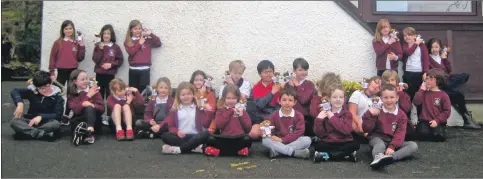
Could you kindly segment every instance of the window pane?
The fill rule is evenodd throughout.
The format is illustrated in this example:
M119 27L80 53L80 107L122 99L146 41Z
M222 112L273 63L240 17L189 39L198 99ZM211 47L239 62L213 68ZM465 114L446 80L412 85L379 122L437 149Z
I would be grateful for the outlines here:
M472 5L471 1L388 1L378 0L376 3L376 10L380 12L382 11L385 12L472 12Z
M358 8L358 1L356 0L354 1L350 1L354 6Z

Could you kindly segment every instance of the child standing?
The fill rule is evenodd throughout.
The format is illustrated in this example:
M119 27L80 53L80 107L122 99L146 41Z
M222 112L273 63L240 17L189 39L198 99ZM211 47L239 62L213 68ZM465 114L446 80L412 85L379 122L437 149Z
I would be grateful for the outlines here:
M86 71L77 69L70 74L68 90L68 105L73 112L74 112L73 121L71 124L71 128L73 133L73 144L77 146L84 143L93 144L95 140L93 133L95 132L95 128L98 134L102 134L102 126L100 122L101 117L105 110L104 101L99 93L99 89L97 85L89 86L89 82Z
M54 132L60 131L60 122L64 107L64 99L59 94L60 91L55 90L52 85L52 80L50 77L49 72L43 71L39 71L34 74L33 79L33 84L36 89L22 88L16 88L12 90L11 95L14 103L17 107L14 113L14 118L10 123L11 128L15 131L14 139L20 139L24 138L53 141L56 139ZM27 114L23 114L24 106L23 99L29 100L30 107L29 108Z
M344 108L344 104L345 100L343 87L339 84L335 84L329 88L329 99L331 107L330 110L321 109L317 117L314 122L314 130L317 136L321 140L314 144L315 151L314 156L314 162L318 162L324 160L326 161L330 159L338 160L345 159L356 162L357 161L356 152L359 148L359 143L353 140L352 133L352 114Z
M129 56L128 58L129 64L129 85L141 91L143 91L150 82L150 78L151 56L151 48L161 47L162 44L158 36L154 35L151 30L143 29L140 20L132 20L129 24L125 39L124 46Z
M383 86L382 93L382 97L383 103L382 110L377 108L372 108L364 114L363 119L364 120L363 127L364 131L369 132L369 144L372 148L372 155L374 159L370 166L375 169L382 167L396 161L412 156L417 151L418 147L416 143L411 141L404 141L408 119L402 110L398 107L397 103L398 99L397 90L395 86L388 84Z
M144 99L136 88L132 87L128 87L125 82L118 78L114 78L109 84L110 89L112 94L107 98L108 108L108 113L111 113L111 118L113 123L115 127L116 135L116 140L134 140L134 133L132 129L132 120L134 112L134 107L139 106L144 104ZM121 122L123 120L126 127L126 133L123 129Z
M439 89L439 86L445 85L446 81L445 75L443 71L438 69L432 69L424 76L424 80L426 84L422 84L413 101L416 106L421 105L422 107L421 113L419 115L419 119L416 130L418 134L417 134L420 140L426 140L440 142L445 141L446 137L446 126L447 120L451 113L451 103L449 98L447 94Z
M196 89L195 97L200 108L208 110L213 110L214 112L216 105L216 95L211 86L206 86L212 84L209 84L207 74L200 70L198 70L193 73L191 77L190 82ZM214 119L210 119L211 123L208 129L209 134L214 134L216 130L216 125Z
M401 45L398 41L400 39L395 35L390 35L391 27L389 21L386 19L380 19L376 27L373 43L373 47L376 54L376 60L377 76L381 76L384 71L390 69L397 70L398 64L397 60L402 58L402 52Z
M252 98L256 106L254 111L248 111L253 124L252 129L249 134L249 137L253 139L258 139L261 135L260 124L263 120L268 119L271 115L273 113L280 108L278 103L281 86L279 83L274 83L272 79L274 76L274 72L275 68L272 62L268 60L262 60L257 66L257 70L259 75L261 79L258 83L254 85L253 89Z
M281 106L280 110L274 112L270 117L270 121L274 127L271 137L266 137L261 140L264 146L270 149L270 159L278 156L281 154L288 156L300 158L309 158L310 153L308 148L310 147L311 141L310 137L303 136L305 128L305 122L303 116L300 112L294 110L296 93L293 89L288 88L281 90L280 95L279 102Z
M156 88L155 86L157 96L153 99L149 100L149 101L145 110L144 120L136 120L136 126L138 137L139 138L147 137L152 138L155 136L162 136L160 135L168 131L168 127L165 119L174 102L173 98L169 96L171 93L171 85L170 81L167 77L163 77L158 79L156 83Z
M251 121L246 111L235 107L241 98L241 94L238 88L235 84L227 84L223 90L221 98L219 101L215 119L217 129L221 130L220 135L211 136L207 142L207 146L204 151L206 155L214 156L223 155L234 155L247 156L252 143L251 139L247 135L250 131L252 126Z
M250 96L252 87L249 81L245 79L242 77L246 67L242 60L235 60L229 63L229 73L230 74L225 77L225 84L222 85L219 92L218 97L221 97L223 92L224 87L228 84L235 84L239 89L241 93L241 100L246 101L246 99Z
M443 70L448 77L447 84L441 87L441 90L445 91L449 97L452 104L458 112L462 117L464 121L464 128L471 129L481 129L481 127L473 121L471 113L466 107L466 102L464 94L455 88L465 83L469 80L469 73L452 74L452 66L451 62L448 58L448 49L444 50L440 39L434 38L429 40L428 47L430 50L429 60L430 62L430 69L439 69Z
M415 94L422 82L422 78L423 74L429 70L429 60L428 51L424 43L423 39L417 37L417 33L415 29L411 27L406 27L403 31L405 43L404 41L403 46L403 60L404 64L403 69L404 69L403 80L404 82L408 83L408 87L407 92L409 96L413 99Z
M81 36L76 37L76 30L73 22L69 20L65 20L61 25L60 34L59 38L55 41L51 49L49 64L49 70L52 80L56 79L61 85L65 85L68 79L70 74L79 67L79 62L83 62L85 55L85 46ZM70 110L67 105L64 112L64 116L61 121L61 125L69 125L69 121L68 117ZM57 69L57 77L55 72Z
M205 144L210 134L202 129L204 128L208 128L214 115L214 111L202 110L196 106L195 93L195 89L193 85L187 82L181 82L176 90L176 97L172 109L165 120L167 121L169 132L162 134L162 140L166 143L162 147L162 153L167 154L178 154L192 152L203 153L202 144Z
M305 127L305 136L315 136L313 129L314 118L310 114L310 105L312 98L314 95L315 87L312 81L306 79L308 75L309 63L303 58L298 58L293 61L293 73L295 74L295 78L289 81L286 86L288 88L293 88L296 92L297 96L296 97L296 103L294 107L295 110L303 114L306 123Z

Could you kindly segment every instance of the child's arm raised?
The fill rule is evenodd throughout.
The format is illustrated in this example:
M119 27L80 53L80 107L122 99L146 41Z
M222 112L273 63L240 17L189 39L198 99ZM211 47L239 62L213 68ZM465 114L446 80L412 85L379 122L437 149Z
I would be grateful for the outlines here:
M218 129L224 129L228 123L231 119L231 118L234 114L234 109L230 108L231 109L221 109L216 112L215 122Z
M418 46L419 45L415 43L410 46L412 47L409 47L407 43L404 43L403 48L403 55L408 56L412 55L414 53Z
M305 121L303 115L299 113L296 113L295 118L296 118L295 122L294 131L285 136L280 139L282 139L282 143L287 144L289 144L296 140L300 137L303 136L305 129Z
M140 94L139 90L136 89L134 93L134 98L132 102L133 102L133 106L139 106L144 105L144 99L142 95Z
M393 53L398 57L397 59L399 60L403 58L403 54L401 44L398 42L394 42L396 43L391 44L391 46L390 46Z
M114 44L115 52L115 60L111 62L111 68L116 67L120 67L123 63L123 55L120 47L116 44Z
M124 44L124 48L125 47L127 54L128 52L129 57L134 57L141 49L142 45L138 42L134 44L131 46L128 45L126 41Z
M152 33L151 34L151 39L148 39L147 41L153 49L154 48L160 47L162 46L162 42L161 42L159 37Z
M414 106L415 105L417 106L422 104L423 103L425 90L423 89L419 89L416 93L413 99ZM423 82L422 87L424 84Z
M363 115L362 120L364 121L362 124L363 131L370 134L375 127L376 123L378 119L378 115L379 113L378 109L372 108L369 110ZM370 111L373 110L374 114Z
M79 50L77 52L77 60L78 62L82 62L84 60L85 56L86 49L84 45L82 45L78 44L78 48Z
M393 150L400 147L401 146L405 139L406 131L408 120L406 116L404 115L400 115L402 116L400 120L399 118L396 128L396 129L393 135L393 139L392 140L388 146L388 148L390 148Z
M386 44L382 42L378 41L375 41L374 39L373 43L373 47L376 54L378 56L386 55L387 50L390 48L390 44Z
M404 113L406 114L411 111L412 107L412 105L411 100L409 96L406 92L402 91L400 91L399 93L398 91L399 101L399 106Z
M271 101L277 92L278 94L280 90L280 85L274 84L273 85L271 92L264 96L265 97L260 97L254 96L255 102L257 107L261 109L265 108Z
M319 113L321 108L319 106L321 103L321 97L317 95L313 95L312 99L310 103L310 115L315 118L317 117Z
M444 64L445 68L449 75L450 74L452 73L452 65L451 61L447 58L443 58L445 59L442 59L442 63Z
M420 45L421 52L421 56L423 71L423 73L425 73L429 71L430 62L429 61L429 53L427 48L426 45L422 44L423 45Z

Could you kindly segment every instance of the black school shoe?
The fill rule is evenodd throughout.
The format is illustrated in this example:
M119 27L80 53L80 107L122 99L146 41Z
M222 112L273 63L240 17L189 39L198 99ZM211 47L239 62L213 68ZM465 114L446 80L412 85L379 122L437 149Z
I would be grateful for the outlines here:
M141 139L153 139L155 137L154 133L153 133L150 131L139 130L136 134L136 138Z
M77 146L81 145L84 141L85 136L88 134L87 128L87 124L84 122L80 122L76 127L73 132L73 137L72 141L75 146Z
M343 158L349 161L356 162L358 161L357 155L357 152L355 151L353 152L347 156L346 156Z
M44 141L52 142L56 140L56 138L54 134L54 132L44 132L43 135L38 139Z

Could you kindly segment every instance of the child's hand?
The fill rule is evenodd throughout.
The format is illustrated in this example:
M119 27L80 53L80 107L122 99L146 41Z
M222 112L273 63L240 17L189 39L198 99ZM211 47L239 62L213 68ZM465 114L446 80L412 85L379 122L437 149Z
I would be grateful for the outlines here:
M158 124L154 125L151 127L151 130L156 133L160 130L160 125L156 125Z
M419 44L423 43L423 39L417 39L415 42L415 44L419 45Z
M199 90L199 91L201 94L205 94L206 90L206 86L203 85Z
M16 110L14 112L14 117L17 119L21 119L22 115L23 115L24 105L23 103L18 103L17 106Z
M82 40L78 40L77 42L80 46L84 46L85 45L83 40L81 39Z
M388 54L387 57L389 60L396 60L397 58L397 56L392 52Z
M54 81L56 80L56 76L57 75L53 74L51 75L50 76L51 80Z
M104 45L104 43L100 42L99 44L99 48L102 49L103 49Z
M149 36L150 35L152 34L152 30L150 29L146 29L145 34Z
M29 124L29 126L38 125L39 124L42 118L40 117L42 116L38 116L34 118L29 122L28 126Z
M442 52L441 57L442 59L446 59L447 57L447 52Z
M137 88L133 87L129 87L129 90L133 93L137 92L139 90Z
M272 88L271 93L274 94L278 92L279 92L280 88L281 88L280 84L273 84Z
M95 94L99 92L99 89L97 85L95 85L91 87L90 88L87 93L86 96L88 96L90 98L95 95Z
M155 126L153 125L157 125L157 124L154 119L151 119L149 123L151 124L149 125Z
M226 75L225 78L225 82L228 84L234 84L234 82L232 78L231 79L231 75Z
M180 131L177 132L177 136L180 138L184 138L185 136L184 132L180 130Z
M385 152L385 155L392 155L394 152L394 150L390 148L387 148Z
M317 91L317 95L318 97L322 97L322 95L320 91Z
M424 80L420 87L421 90L426 91L427 90L427 86L425 85Z
M131 103L133 99L133 94L131 93L129 93L126 98L127 98L127 99L126 103L128 104L132 104Z
M324 119L328 116L327 111L324 110L320 111L320 112L317 117L317 118L322 119Z
M438 126L437 122L435 122L437 121L433 119L432 121L431 119L430 123L429 121L430 127L434 128Z
M327 112L327 117L330 118L332 118L334 115L334 113L330 111Z
M87 101L84 101L82 104L83 107L87 107L90 106L94 107L94 106L91 102Z
M205 110L209 111L213 111L213 107L207 103L205 103L204 108Z
M388 44L392 44L396 42L398 40L395 38L390 38L388 42Z
M271 137L272 141L278 142L282 142L282 139L276 136L273 136Z
M104 63L104 65L103 63L101 67L106 70L110 69L112 66L112 64L110 63Z
M236 112L239 117L243 116L243 109L236 109Z
M380 111L380 109L376 108L370 108L369 110L372 115L377 116L379 115Z
M141 36L139 42L142 46L145 42L146 41L145 38Z

